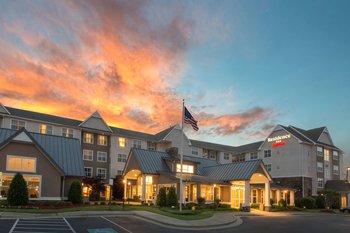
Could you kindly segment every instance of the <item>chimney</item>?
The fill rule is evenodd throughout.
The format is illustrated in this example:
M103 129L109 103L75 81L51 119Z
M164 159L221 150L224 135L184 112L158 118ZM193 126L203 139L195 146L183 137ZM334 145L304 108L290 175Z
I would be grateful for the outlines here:
M166 148L166 153L170 155L172 159L173 158L178 158L178 148L176 147L171 147L167 149Z

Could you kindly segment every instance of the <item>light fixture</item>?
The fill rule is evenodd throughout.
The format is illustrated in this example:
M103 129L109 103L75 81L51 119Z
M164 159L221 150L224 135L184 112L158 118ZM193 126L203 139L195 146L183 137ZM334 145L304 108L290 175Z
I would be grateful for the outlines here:
M260 177L263 175L259 174L259 178Z
M215 189L216 185L216 184L213 185Z
M123 181L124 185L126 182L125 178Z
M128 183L129 187L131 184L129 181Z

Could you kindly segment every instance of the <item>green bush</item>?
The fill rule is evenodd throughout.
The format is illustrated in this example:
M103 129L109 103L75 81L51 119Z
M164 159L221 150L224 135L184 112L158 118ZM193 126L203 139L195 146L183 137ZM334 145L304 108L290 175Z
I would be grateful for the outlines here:
M274 199L270 199L270 204L272 207L275 203L275 200Z
M311 209L316 208L316 202L314 198L310 196L309 197L305 197L301 199L301 204L303 208Z
M197 207L198 206L197 203L191 202L186 204L188 210L189 208L191 210L193 206Z
M219 207L221 200L219 199L215 199L214 202L214 206L215 208Z
M6 200L0 200L0 207L3 207L1 208L8 206L8 201Z
M204 206L206 201L204 197L198 197L197 201L199 206Z
M221 208L226 209L230 209L231 207L232 206L228 204L224 204L220 203L218 207Z
M259 204L255 203L257 204L251 204L251 208L255 209L259 209Z
M70 187L69 193L68 196L68 200L72 202L74 204L78 204L82 203L82 192L81 183L78 181L73 181Z
M161 187L159 190L157 197L157 198L156 202L157 206L161 207L165 207L166 205L166 191L165 187Z
M284 208L288 205L287 204L285 200L284 199L280 199L278 203L278 206Z
M101 201L100 204L101 205L106 205L106 202L105 201Z
M316 204L317 208L322 209L326 208L325 207L325 200L324 196L318 195L316 198Z
M28 191L26 182L23 177L20 173L17 173L12 180L7 194L7 199L10 206L17 206L26 205L28 202Z
M167 206L177 206L178 203L177 196L175 189L176 188L172 186L172 187L169 188L169 191L166 198L167 200Z

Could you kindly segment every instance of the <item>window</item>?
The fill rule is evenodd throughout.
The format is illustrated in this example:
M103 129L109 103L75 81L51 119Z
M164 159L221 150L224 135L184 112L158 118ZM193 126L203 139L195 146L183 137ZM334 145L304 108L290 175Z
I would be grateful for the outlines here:
M97 176L101 178L102 179L106 179L107 173L107 169L105 168L97 168Z
M100 162L107 162L107 152L98 151L97 154L97 161Z
M192 155L198 155L199 154L198 149L197 147L192 147Z
M182 165L183 169L183 173L194 173L194 166L192 165L188 165L184 164ZM181 164L177 164L176 168L176 172L181 172Z
M36 158L25 157L21 156L14 156L8 155L7 157L6 170L11 171L17 171L32 172L36 172Z
M323 148L318 146L317 149L317 155L323 157Z
M323 178L318 178L317 180L317 184L318 188L323 188Z
M126 147L126 138L120 137L118 139L119 147L123 147L122 148Z
M201 196L205 198L205 200L214 200L214 187L211 185L205 185L201 184Z
M16 130L18 130L22 128L25 128L25 123L24 121L16 120L11 120L11 129Z
M329 161L329 156L330 154L328 149L324 149L324 159L325 161Z
M339 156L338 151L333 151L333 160L339 160Z
M333 174L335 175L339 175L339 166L337 165L333 165Z
M91 150L83 150L83 160L92 161L93 161L93 151Z
M229 160L230 154L228 153L224 153L224 160Z
M147 144L148 150L150 150L155 151L156 149L156 144L152 142L148 142Z
M264 158L271 157L271 150L264 150Z
M323 172L323 163L321 162L317 162L317 172Z
M41 195L41 176L31 176L23 175L23 177L26 182L28 190L28 197L31 198L39 198ZM13 174L3 174L2 177L2 181L0 184L0 197L7 197L7 193L9 188L9 186L14 176Z
M91 167L86 167L84 168L85 172L85 176L88 177L93 177L93 168Z
M240 162L246 161L245 160L245 154L242 154L237 157L239 163Z
M265 166L268 172L269 170L269 173L272 169L272 164L266 164Z
M117 170L117 175L120 175L118 176L123 175L123 170Z
M208 150L207 149L203 149L203 156L204 158L208 158Z
M153 176L146 176L146 184L152 184L152 179L153 181L152 177Z
M106 146L107 144L107 136L103 135L98 135L98 145L102 145Z
M73 129L63 128L62 129L62 136L64 137L73 138L74 134L73 133Z
M209 154L209 158L213 160L216 160L217 156L217 155L216 151L210 151Z
M252 203L255 203L253 204L257 203L257 190L255 189L253 190L252 191Z
M127 159L127 158L126 154L118 154L117 157L117 162L124 162L125 163Z
M133 146L134 148L138 148L141 149L141 141L139 140L133 140Z
M42 134L52 135L53 133L53 127L49 125L43 124L41 124L40 131L41 135Z
M93 134L91 133L84 133L84 143L94 144L93 143Z
M250 158L251 160L256 159L258 159L258 153L257 152L254 152L250 153Z

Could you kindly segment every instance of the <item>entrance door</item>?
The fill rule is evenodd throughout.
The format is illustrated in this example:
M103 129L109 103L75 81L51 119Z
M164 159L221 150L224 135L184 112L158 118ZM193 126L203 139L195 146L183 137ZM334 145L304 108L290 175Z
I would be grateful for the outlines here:
M241 204L245 203L244 202L244 187L242 186L233 186L231 192L231 204L233 208L240 208Z

